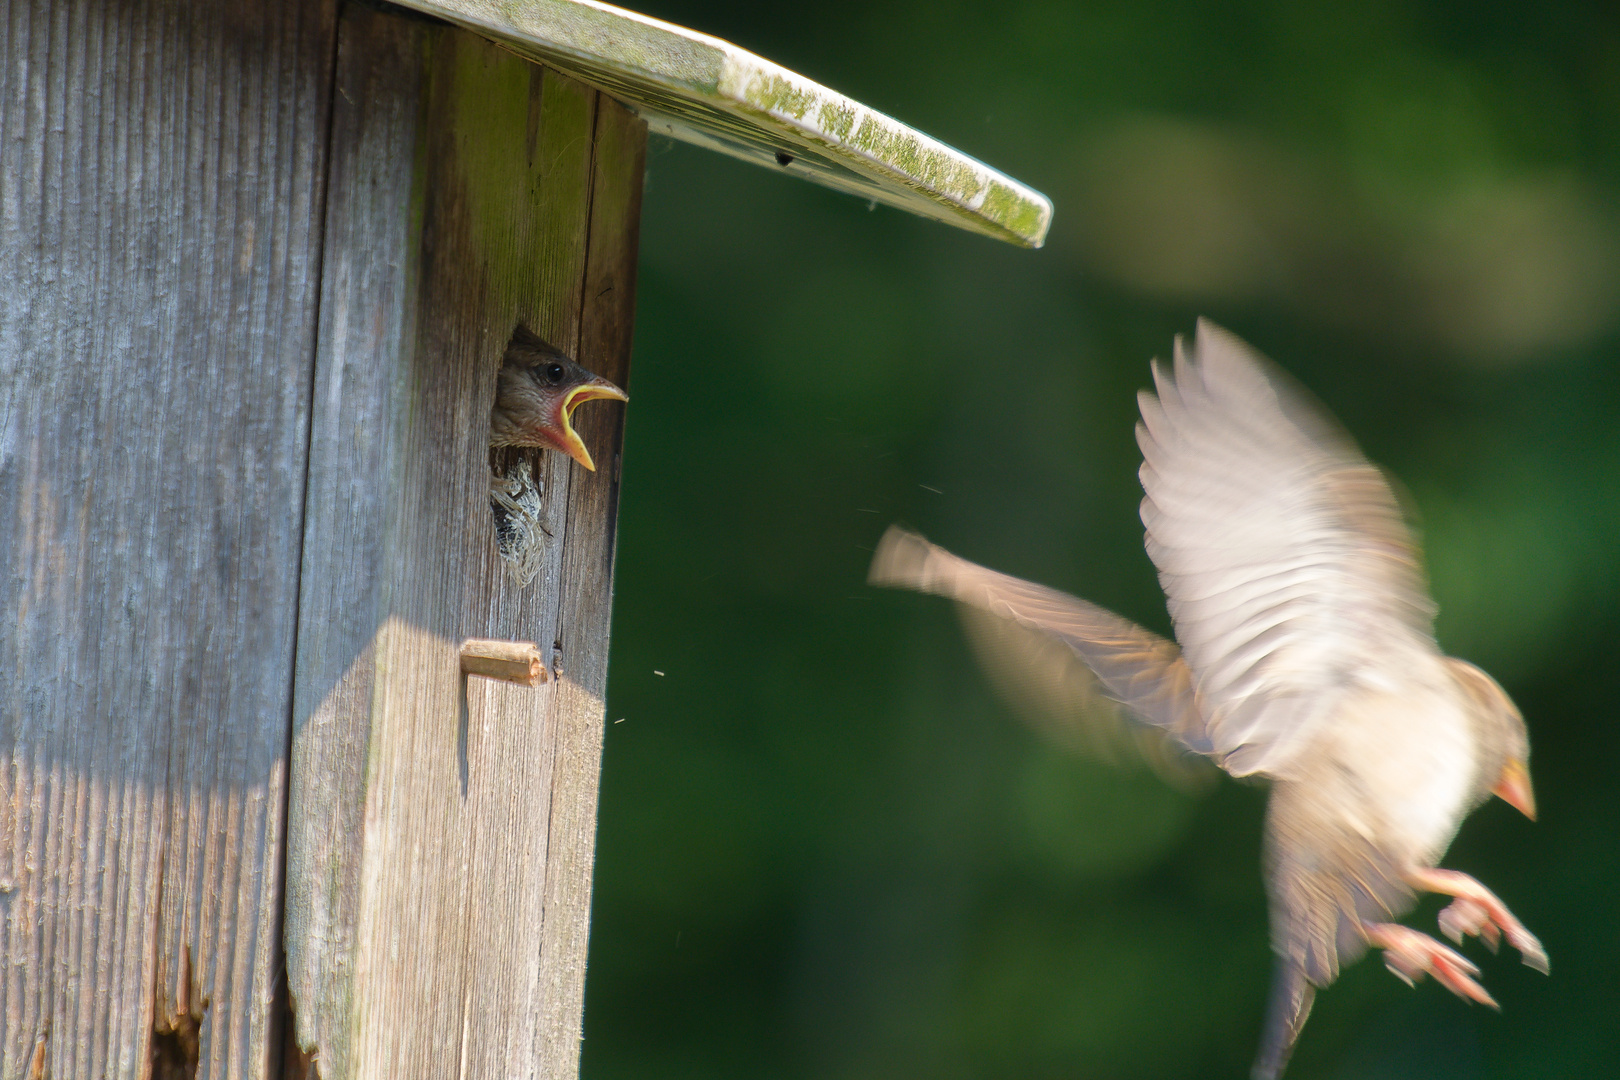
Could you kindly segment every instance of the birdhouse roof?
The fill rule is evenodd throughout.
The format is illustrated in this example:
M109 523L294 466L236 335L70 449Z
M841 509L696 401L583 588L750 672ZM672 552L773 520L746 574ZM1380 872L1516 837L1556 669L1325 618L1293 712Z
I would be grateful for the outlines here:
M456 23L534 60L601 88L643 117L651 130L956 226L1027 247L1043 244L1053 210L1049 199L1008 176L896 120L724 40L592 0L403 0L406 6Z

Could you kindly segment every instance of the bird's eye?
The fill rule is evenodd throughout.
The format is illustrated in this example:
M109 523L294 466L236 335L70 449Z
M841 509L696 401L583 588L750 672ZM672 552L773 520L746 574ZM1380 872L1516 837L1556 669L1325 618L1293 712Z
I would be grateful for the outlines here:
M562 364L554 362L547 365L544 370L545 376L548 382L553 385L560 384L563 380L566 373Z

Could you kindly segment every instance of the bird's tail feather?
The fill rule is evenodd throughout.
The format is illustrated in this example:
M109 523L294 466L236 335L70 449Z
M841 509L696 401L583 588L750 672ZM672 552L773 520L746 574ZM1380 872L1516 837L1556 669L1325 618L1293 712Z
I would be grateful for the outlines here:
M1251 1075L1254 1080L1278 1080L1287 1064L1293 1047L1312 1007L1315 989L1301 966L1279 956L1277 961L1260 1050Z

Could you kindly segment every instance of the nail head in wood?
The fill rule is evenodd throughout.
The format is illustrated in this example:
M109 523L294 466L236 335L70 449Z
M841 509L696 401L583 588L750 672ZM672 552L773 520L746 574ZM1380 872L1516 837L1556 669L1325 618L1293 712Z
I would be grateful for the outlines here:
M460 651L460 666L464 674L481 676L533 687L546 680L546 674L537 644L530 642L509 641L490 639L467 639L462 643Z

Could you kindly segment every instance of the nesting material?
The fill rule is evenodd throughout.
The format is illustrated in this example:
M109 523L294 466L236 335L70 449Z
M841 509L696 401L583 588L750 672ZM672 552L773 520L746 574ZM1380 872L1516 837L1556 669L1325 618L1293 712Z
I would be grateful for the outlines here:
M492 470L490 486L490 502L495 525L499 550L516 584L520 587L528 586L541 572L547 542L551 535L542 522L544 480L536 475L530 455L524 454L501 471Z

